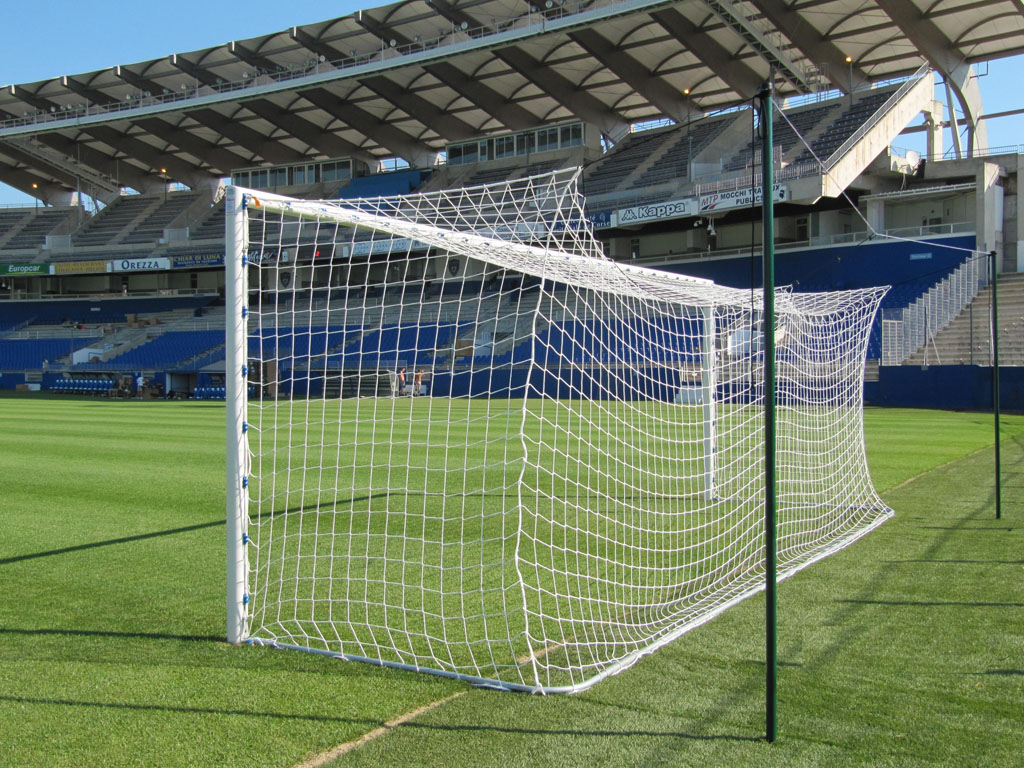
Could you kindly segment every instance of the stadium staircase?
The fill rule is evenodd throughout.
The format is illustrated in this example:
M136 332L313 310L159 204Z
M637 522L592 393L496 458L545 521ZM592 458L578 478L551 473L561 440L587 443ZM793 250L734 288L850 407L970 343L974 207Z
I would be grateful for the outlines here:
M873 95L870 91L858 99L850 109L853 122L860 126L834 150L824 139L828 130L819 136L815 144L817 153L828 171L821 176L820 196L837 197L881 155L885 154L893 140L923 111L927 110L934 98L934 82L930 71L924 64L914 79L906 81L872 112L861 116L856 108L862 102L873 105Z
M990 320L992 289L988 286L983 288L968 306L924 347L913 354L904 364L913 366L934 365L991 365ZM1024 273L1000 274L998 291L1000 366L1024 366Z

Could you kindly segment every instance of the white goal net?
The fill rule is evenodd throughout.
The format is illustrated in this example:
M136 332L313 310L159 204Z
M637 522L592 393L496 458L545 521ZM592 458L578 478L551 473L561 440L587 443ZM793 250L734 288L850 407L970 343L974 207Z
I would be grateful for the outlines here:
M551 692L582 690L764 587L764 422L761 295L604 258L585 218L572 171L485 186L372 200L310 202L233 188L228 194L228 334L229 638L426 671L502 688ZM882 290L803 294L777 293L777 489L779 576L786 576L855 540L891 515L871 486L863 444L862 387L866 343Z

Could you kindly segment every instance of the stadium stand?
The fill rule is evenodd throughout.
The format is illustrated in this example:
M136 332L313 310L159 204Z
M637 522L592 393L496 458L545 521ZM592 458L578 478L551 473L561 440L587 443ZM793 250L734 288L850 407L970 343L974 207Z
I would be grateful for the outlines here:
M95 337L69 339L52 339L54 338L25 340L0 339L0 370L8 371L31 370L42 370L44 360L53 361L69 354L73 351L87 346L94 341Z
M125 195L118 198L86 222L79 230L72 234L72 244L77 247L107 245L115 243L128 227L145 215L159 207L161 199L142 195Z
M151 212L141 221L132 227L130 232L119 241L125 244L148 242L156 242L163 236L165 227L181 214L200 196L196 193L186 192L176 192L168 196L164 202Z
M66 221L69 217L78 213L76 209L46 207L22 215L22 225L16 228L12 227L9 231L7 238L2 244L3 250L15 250L36 249L44 245L47 235Z

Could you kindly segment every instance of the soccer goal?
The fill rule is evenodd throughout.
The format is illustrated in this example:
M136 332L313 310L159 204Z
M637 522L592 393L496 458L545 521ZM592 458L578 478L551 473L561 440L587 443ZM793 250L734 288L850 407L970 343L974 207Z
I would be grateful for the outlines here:
M605 258L584 214L574 172L563 171L490 185L379 199L311 201L234 188L227 193L228 370L228 638L445 675L507 690L579 692L764 587L764 419L761 294ZM780 579L852 542L891 515L871 486L863 444L862 381L869 332L882 290L814 294L779 291L776 299L778 528Z

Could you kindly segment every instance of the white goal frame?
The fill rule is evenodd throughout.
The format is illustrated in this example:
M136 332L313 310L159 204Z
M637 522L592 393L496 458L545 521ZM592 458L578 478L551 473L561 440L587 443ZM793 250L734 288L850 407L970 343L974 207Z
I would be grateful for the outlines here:
M757 371L749 362L758 356L759 293L721 287L707 281L601 258L587 227L582 248L565 248L532 232L496 226L451 228L427 218L388 216L386 205L297 199L229 186L226 197L227 567L227 641L271 645L452 677L488 687L549 693L580 691L617 672L765 587L752 571L740 579L727 563L717 566L722 585L699 609L658 625L641 639L607 641L616 650L581 668L545 665L550 649L577 641L550 635L544 622L557 623L552 617L534 616L526 601L526 581L519 582L524 595L523 617L530 650L516 664L466 665L379 647L371 655L332 641L327 631L308 638L254 630L250 590L251 476L261 470L250 443L248 305L250 260L249 211L322 222L427 246L537 277L542 283L577 284L631 301L680 302L701 321L701 336L692 342L698 362L690 372L694 385L681 387L671 400L699 415L700 428L692 443L699 444L698 494L703 500L699 515L712 515L721 504L745 504L758 509L757 489L738 489L721 480L724 441L737 439L721 433L722 409L757 408ZM863 449L861 391L868 330L884 290L873 289L816 296L778 291L779 318L774 333L777 341L809 339L808 345L783 352L777 376L793 405L794 419L782 446L823 486L782 504L780 540L790 537L779 567L780 580L858 539L892 515L872 488ZM842 457L819 455L821 448L797 433L807 413L820 411L856 444L843 449ZM786 509L797 510L801 519L821 516L821 533L786 528ZM831 333L843 347L844 370L832 371L829 353L821 348ZM750 388L731 403L720 394L728 376L744 378ZM595 631L617 634L631 607ZM827 390L821 402L807 400L810 382L823 382ZM824 466L837 460L850 465L842 483L830 478L840 468ZM520 573L524 556L517 541L511 568ZM722 308L729 310L741 325L729 327ZM625 586L624 591L650 589L641 585ZM574 596L558 594L556 601L572 601ZM698 595L714 586L695 585ZM508 440L522 441L523 434L510 434ZM266 241L258 260L266 260ZM835 496L840 485L846 497Z

